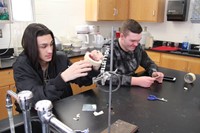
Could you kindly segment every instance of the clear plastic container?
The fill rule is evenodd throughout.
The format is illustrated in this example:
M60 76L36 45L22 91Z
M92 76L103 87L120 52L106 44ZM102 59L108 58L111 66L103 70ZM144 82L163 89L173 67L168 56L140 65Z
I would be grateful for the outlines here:
M149 41L148 41L151 35L147 30L147 27L145 26L142 33L142 37L140 41L140 43L144 49L145 48L149 46L148 45Z

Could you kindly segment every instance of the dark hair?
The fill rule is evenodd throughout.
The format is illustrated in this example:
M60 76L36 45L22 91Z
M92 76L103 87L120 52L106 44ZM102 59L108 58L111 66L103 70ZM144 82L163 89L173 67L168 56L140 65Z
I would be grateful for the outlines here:
M129 20L124 21L121 28L121 32L125 35L123 36L127 36L129 32L129 31L134 33L138 33L138 34L142 32L142 28L140 24L136 21L132 19L127 19Z
M36 23L32 23L27 26L24 32L22 39L22 46L24 49L24 53L26 54L33 66L35 66L35 68L38 68L39 64L39 54L37 41L37 37L45 35L50 34L53 40L53 55L51 63L53 63L55 62L55 58L56 50L54 38L53 32L44 25L42 24Z

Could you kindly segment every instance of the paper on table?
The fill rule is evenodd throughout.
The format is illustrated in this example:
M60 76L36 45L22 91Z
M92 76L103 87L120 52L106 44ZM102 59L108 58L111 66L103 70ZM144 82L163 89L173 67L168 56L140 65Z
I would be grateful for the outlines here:
M96 104L83 104L82 111L96 111L97 107Z

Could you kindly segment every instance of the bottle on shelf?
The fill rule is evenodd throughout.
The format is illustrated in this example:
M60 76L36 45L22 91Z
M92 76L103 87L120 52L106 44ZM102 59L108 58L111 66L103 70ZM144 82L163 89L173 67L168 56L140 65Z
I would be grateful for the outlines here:
M182 43L182 49L189 50L190 48L190 46L188 36L185 36L184 41Z
M94 47L98 49L101 49L104 43L104 38L100 32L100 28L101 27L97 26L97 31L95 35L94 33L94 39L93 44L94 42Z
M142 39L140 40L140 44L141 44L143 48L149 48L149 41L148 40L150 39L151 35L147 30L147 27L145 26L142 32Z
M116 38L116 39L120 38L120 34L121 28L119 26L119 28L116 32L115 34Z

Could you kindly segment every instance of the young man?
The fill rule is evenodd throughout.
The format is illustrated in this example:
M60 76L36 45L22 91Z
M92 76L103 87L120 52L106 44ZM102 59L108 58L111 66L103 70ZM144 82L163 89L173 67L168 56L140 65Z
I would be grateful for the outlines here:
M47 99L53 102L62 98L72 95L72 91L70 83L75 83L79 85L79 86L88 85L92 84L92 77L96 76L100 72L93 69L92 65L87 61L82 60L72 64L66 54L60 52L56 52L54 37L53 32L45 26L41 24L34 23L29 25L25 30L22 39L22 46L24 50L19 56L13 66L14 72L14 78L16 83L17 93L24 90L30 90L33 94L33 100L32 104L34 108L36 102L40 100ZM102 59L103 55L98 51L95 50L90 53L92 58L98 61ZM19 107L17 110L20 111Z
M150 59L146 52L142 48L139 42L141 40L142 34L141 36L142 28L139 23L134 20L130 19L123 23L121 31L119 40L118 40L114 43L113 54L113 70L117 69L117 73L120 77L121 81L121 85L128 86L133 86L150 87L153 82L156 81L160 83L162 83L164 75L162 72L158 72L156 64ZM136 77L135 70L140 66L141 66L145 69L149 76L144 76ZM110 59L109 55L106 64L106 71L109 71L110 67ZM113 77L113 84L117 86L118 82L117 78Z

